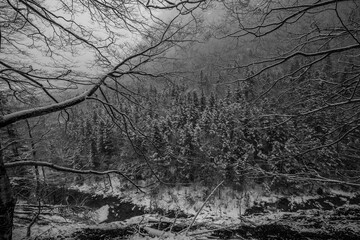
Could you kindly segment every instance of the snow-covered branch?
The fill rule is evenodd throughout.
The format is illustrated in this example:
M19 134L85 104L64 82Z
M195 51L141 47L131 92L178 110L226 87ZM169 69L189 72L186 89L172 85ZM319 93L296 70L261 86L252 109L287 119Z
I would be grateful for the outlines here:
M24 166L37 166L46 167L59 171L72 173L81 174L88 174L101 175L116 174L120 175L136 187L139 191L143 192L139 186L135 183L126 175L120 171L116 170L99 171L91 170L84 170L76 169L65 167L51 163L38 161L17 161L15 162L5 163L5 168L10 168Z

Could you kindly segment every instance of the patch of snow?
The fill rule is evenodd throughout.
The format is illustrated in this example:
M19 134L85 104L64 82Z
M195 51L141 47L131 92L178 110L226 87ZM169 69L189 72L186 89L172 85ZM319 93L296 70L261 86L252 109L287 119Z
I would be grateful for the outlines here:
M294 203L298 204L303 203L309 200L313 199L317 199L319 197L317 196L311 196L306 195L302 196L291 196L290 201L292 202L290 203Z
M195 216L204 203L211 189L198 185L175 187L177 188L164 188L158 189L153 194L149 188L147 193L142 193L135 189L130 190L122 180L114 176L111 179L111 187L109 187L109 183L103 182L96 184L88 182L81 186L75 188L81 191L89 192L105 196L116 196L123 199L123 201L127 201L151 211L153 209L160 208L164 210L176 211L180 210L189 215ZM226 219L227 222L235 222L242 218L247 209L252 207L257 203L274 203L285 197L290 200L290 204L300 204L312 199L320 198L317 196L311 196L307 195L297 196L287 196L276 194L269 194L264 192L261 188L257 187L243 191L236 191L228 187L221 186L214 194L205 205L197 217L196 221L204 221L220 219ZM351 193L347 193L332 188L331 193L347 196L355 196ZM280 216L274 215L269 218L276 218Z
M42 219L46 219L48 221L52 223L62 223L66 222L68 223L73 222L73 220L62 217L63 216L55 215L50 216L48 215L40 215Z
M152 196L148 194L141 194L133 192L127 193L126 199L137 205L145 207L146 209L150 209L153 207L158 207L163 209L176 211L181 209L186 214L195 216L202 206L210 191L206 187L196 186L192 186L190 187L182 187L169 189L165 188L160 189L156 196ZM214 221L217 219L221 219L232 224L235 221L239 221L239 218L244 214L247 209L253 205L252 200L262 200L260 196L261 194L257 190L253 190L245 192L238 192L226 187L224 187L215 193L205 205L204 207L197 217L196 221L207 221L209 220ZM278 198L272 197L272 200L274 201Z
M34 224L32 228L31 229L31 234L32 238L29 239L36 239L39 237L49 237L66 235L70 235L71 233L83 228L87 227L89 225L84 224L72 223L66 223L62 224L56 223L52 223L44 225ZM13 239L16 240L24 239L28 240L29 238L26 237L26 233L27 227L23 225L15 225L13 229Z
M109 205L104 205L106 206L103 206L95 211L92 217L93 219L96 223L100 223L106 221L108 217L109 213Z
M73 185L68 188L71 189L78 190L80 192L90 192L91 188L91 186L87 184L84 184L80 186L78 185Z
M337 189L331 188L333 189L328 190L331 191L329 192L335 195L339 195L352 198L356 196L356 194L351 192L347 192Z

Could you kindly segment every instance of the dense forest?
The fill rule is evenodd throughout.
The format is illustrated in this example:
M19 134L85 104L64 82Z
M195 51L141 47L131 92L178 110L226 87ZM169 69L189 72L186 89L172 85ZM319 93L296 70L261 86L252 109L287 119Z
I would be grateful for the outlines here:
M47 205L49 192L59 187L68 189L84 186L112 186L118 179L122 185L121 191L136 190L159 198L162 189L179 189L187 187L205 188L204 205L221 185L237 194L259 189L267 194L279 194L287 196L312 195L324 196L334 189L358 195L360 165L359 92L360 74L359 2L350 0L298 1L205 1L89 1L60 1L55 4L47 1L15 1L0 2L0 235L0 239L11 239L15 205L21 201L38 206L39 212L32 220L28 229L37 221L42 205ZM202 206L188 226L187 233L204 206Z
M324 113L319 116L307 116L301 121L288 120L284 122L274 116L268 116L269 109L282 111L275 106L266 102L254 105L250 104L251 98L255 95L250 85L244 88L239 86L232 90L228 87L223 94L215 94L212 90L208 96L201 87L190 90L187 85L174 85L162 90L141 87L133 90L139 96L136 104L120 99L111 100L129 124L119 127L101 106L99 102L89 103L72 109L67 120L56 119L36 121L31 129L25 123L15 128L9 128L7 134L14 139L26 134L42 137L31 140L44 142L33 149L28 141L20 142L3 152L6 160L18 161L24 159L45 161L76 169L91 169L96 170L121 169L134 180L159 181L169 184L189 184L197 182L212 186L225 178L228 185L240 187L249 183L259 183L273 189L295 187L299 181L322 176L325 183L327 178L347 182L351 186L351 179L357 176L359 163L350 157L358 139L356 130L345 141L325 147L316 148L335 141L344 129L332 129L336 122L335 113ZM28 174L27 168L13 169L16 176ZM331 131L335 132L333 136L326 134Z

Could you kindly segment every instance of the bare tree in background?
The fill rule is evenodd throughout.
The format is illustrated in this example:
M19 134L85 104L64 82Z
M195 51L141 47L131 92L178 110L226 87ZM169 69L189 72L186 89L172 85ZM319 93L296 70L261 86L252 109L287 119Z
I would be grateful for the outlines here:
M217 30L216 37L220 39L233 39L239 42L246 42L252 46L249 50L252 59L245 61L234 58L231 66L224 69L239 71L249 71L241 78L236 79L232 82L247 82L252 81L257 83L256 94L251 100L254 105L264 102L270 103L267 113L262 116L274 120L273 125L290 122L295 122L299 124L306 124L313 136L317 135L319 140L315 144L304 137L299 142L300 150L299 155L307 154L317 150L335 149L337 159L350 168L360 159L360 151L358 143L360 123L360 34L360 5L358 1L350 0L330 0L320 1L316 0L302 1L223 1L222 3L227 12L228 27ZM348 181L356 183L360 180L356 176Z
M62 111L88 100L100 101L118 125L126 124L127 118L108 101L105 91L111 91L117 94L123 94L124 87L121 83L123 76L136 77L140 76L161 77L165 73L145 72L143 65L162 60L165 52L176 44L192 40L186 32L188 28L197 28L191 17L186 21L178 21L179 16L192 13L203 1L186 1L175 3L159 1L80 1L7 0L0 3L0 89L9 104L17 108L1 109L0 122L0 129L22 120ZM0 239L12 239L12 221L15 201L3 161L2 152L7 146L0 149ZM37 162L28 162L24 165L43 165ZM73 171L57 166L57 170ZM129 98L128 93L124 97ZM89 171L96 174L96 171Z

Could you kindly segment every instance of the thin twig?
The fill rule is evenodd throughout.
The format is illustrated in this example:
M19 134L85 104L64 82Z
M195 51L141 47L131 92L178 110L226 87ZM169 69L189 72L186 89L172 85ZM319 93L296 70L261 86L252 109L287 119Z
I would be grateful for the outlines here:
M39 196L37 196L38 198L38 211L37 211L29 225L27 227L27 231L26 236L29 237L31 236L31 227L34 225L41 213L41 202Z
M187 229L185 233L185 235L188 235L188 232L190 228L191 228L195 221L197 217L200 213L206 204L209 200L210 198L214 193L220 186L221 185L223 184L224 180L220 182L213 190L206 199L201 207L197 213L194 217L191 223Z

